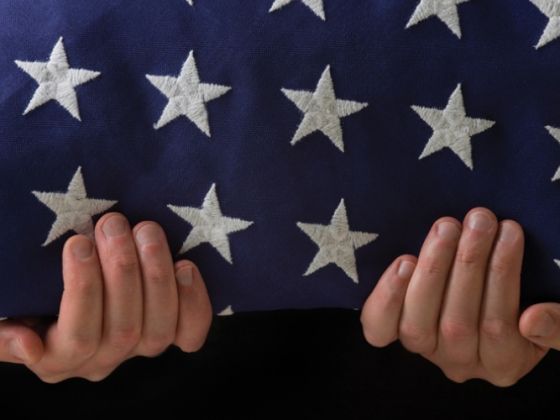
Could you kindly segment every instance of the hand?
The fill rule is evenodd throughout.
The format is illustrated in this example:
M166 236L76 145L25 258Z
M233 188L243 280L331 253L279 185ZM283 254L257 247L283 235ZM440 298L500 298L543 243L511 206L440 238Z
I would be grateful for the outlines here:
M556 350L560 350L560 304L556 303L542 303L531 306L523 312L520 322L520 328L522 335L536 344L544 348L551 348Z
M361 317L365 339L373 346L383 347L398 339L406 349L421 355L441 368L446 376L457 383L473 378L480 378L498 386L510 386L534 368L547 353L550 342L543 340L530 340L526 337L531 327L535 326L544 312L539 306L528 309L519 319L520 281L524 242L523 231L516 222L509 220L498 223L494 214L487 209L475 208L466 215L463 225L455 219L447 217L440 219L434 224L423 245L419 257L404 255L397 258L385 272L364 305ZM560 328L556 326L556 346L560 339ZM560 323L560 309L554 307L558 322Z
M125 360L135 356L157 356L173 343L187 352L195 352L203 346L212 321L212 308L204 282L197 268L190 262L183 260L173 264L164 231L155 222L141 222L132 229L125 217L117 213L108 213L99 220L95 229L96 247L85 235L75 235L66 241L63 251L63 266L64 288L58 320L48 327L43 339L23 322L5 321L0 324L0 360L24 364L45 382L54 383L73 377L81 377L94 381L103 379Z

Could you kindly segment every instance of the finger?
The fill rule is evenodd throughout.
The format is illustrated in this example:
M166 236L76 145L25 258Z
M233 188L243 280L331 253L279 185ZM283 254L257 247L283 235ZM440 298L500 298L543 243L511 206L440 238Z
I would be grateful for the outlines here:
M402 343L408 350L423 354L429 354L435 350L437 343L437 329L443 295L461 232L461 224L455 219L447 217L435 222L422 247L415 270L407 290L399 328L399 336Z
M470 211L465 218L463 229L454 261L444 299L441 313L439 342L444 358L460 365L468 365L475 362L478 357L478 332L480 308L488 263L498 225L495 215L491 211L481 208L477 208Z
M518 331L518 323L520 292L520 281L524 248L524 241L522 228L515 222L510 220L501 222L498 236L490 260L482 305L480 327L480 342L479 346L481 359L484 365L491 371L507 371L509 366L514 366L521 355L524 359L526 354L522 354L527 348L528 344L521 336Z
M0 322L0 362L5 362L23 364L32 364L36 363L42 358L44 351L43 343L38 335L31 329L17 322L8 320Z
M408 285L416 264L416 257L407 255L397 258L386 270L378 282L375 288L366 301L363 307L360 319L363 328L363 332L367 342L373 346L378 347L383 347L389 345L398 338L398 329L400 317Z
M522 335L539 346L547 349L552 348L560 351L560 304L556 303L540 303L527 308L523 313L520 319L519 326Z
M119 361L135 347L141 337L142 319L142 290L140 264L137 255L136 248L127 219L123 215L116 213L110 213L103 216L96 225L96 241L99 252L104 280L104 319L102 345L102 359L107 363L111 361Z
M179 298L179 316L176 334L175 344L181 348L184 352L194 352L199 350L203 346L209 331L212 320L212 308L208 293L200 272L194 264L186 261L181 261L175 264Z
M133 232L139 253L142 271L144 304L143 305L143 317L142 338L137 353L146 356L154 356L161 353L174 341L177 324L178 305L177 284L175 278L174 266L170 251L164 231L158 224L151 222L144 222L134 227Z
M79 365L91 357L96 352L100 342L102 330L103 304L103 280L98 257L93 242L84 235L75 235L66 241L63 251L63 268L64 288L58 320L54 327L49 330L46 341L47 358L54 359L67 368Z

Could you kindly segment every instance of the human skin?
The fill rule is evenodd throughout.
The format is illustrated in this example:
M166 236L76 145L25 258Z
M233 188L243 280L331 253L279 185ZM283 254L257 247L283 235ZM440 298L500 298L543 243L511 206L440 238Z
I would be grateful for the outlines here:
M95 244L84 235L74 235L66 241L62 252L64 289L58 318L42 335L27 322L10 320L0 323L0 361L24 364L45 382L54 383L73 377L81 377L93 381L101 381L124 361L136 356L156 356L173 344L187 352L195 352L204 345L212 320L212 308L205 284L198 269L192 262L185 260L173 262L164 231L157 223L149 221L139 223L132 229L124 215L112 212L101 217L95 227Z
M384 347L397 340L408 350L419 354L438 366L450 380L461 383L473 378L480 378L498 386L511 386L535 367L550 349L560 349L560 305L556 303L545 303L534 305L520 313L520 282L524 245L523 229L513 220L499 221L489 209L475 208L468 212L462 223L452 217L444 217L436 221L427 236L418 257L411 255L401 255L389 266L364 304L360 318L365 339L374 347Z

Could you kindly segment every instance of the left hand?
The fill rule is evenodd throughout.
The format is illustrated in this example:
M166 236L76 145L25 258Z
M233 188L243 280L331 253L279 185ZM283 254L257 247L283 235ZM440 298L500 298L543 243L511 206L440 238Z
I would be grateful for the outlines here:
M515 221L507 220L498 223L495 215L488 209L474 208L466 216L463 225L455 219L446 216L435 222L424 243L418 258L408 255L398 257L385 272L364 305L361 316L365 339L373 346L383 347L398 339L408 351L418 353L438 366L450 380L459 382L478 377L498 386L511 386L533 369L545 355L551 345L542 336L540 341L526 337L548 307L536 305L526 310L520 320L520 282L524 245L523 231ZM560 309L554 305L558 315L556 343L560 348Z

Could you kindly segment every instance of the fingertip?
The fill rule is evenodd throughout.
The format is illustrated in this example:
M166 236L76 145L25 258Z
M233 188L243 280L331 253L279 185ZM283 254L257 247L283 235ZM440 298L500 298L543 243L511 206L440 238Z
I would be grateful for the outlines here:
M446 223L450 223L456 226L461 232L462 228L462 222L457 219L453 217L447 216L438 219L434 222L433 227L436 228L439 224Z
M503 243L515 244L519 244L523 245L524 241L524 232L522 226L518 223L516 221L507 219L502 221L499 223L498 240Z
M132 233L135 238L138 232L143 226L148 225L153 225L159 232L159 233L163 234L166 239L167 239L163 227L158 223L154 221L145 220L138 223L132 228Z
M179 286L179 320L177 328L176 339L175 344L185 352L195 352L199 350L205 342L212 322L213 316L212 306L205 283L198 268L193 262L186 260L175 262L176 275Z
M128 219L125 215L119 212L110 212L102 215L96 222L94 230L94 234L96 241L101 241L105 239L105 234L102 229L105 223L108 219L114 216L118 216L124 218L126 222L126 225L130 226Z
M184 259L176 262L175 263L175 270L178 271L184 268L194 268L195 266L195 264L188 260Z
M180 286L189 287L193 286L195 273L195 265L187 260L183 260L175 263L175 274L177 281Z
M560 305L548 303L534 305L525 310L522 314L519 321L519 330L522 336L541 346L560 349Z
M396 272L397 276L402 280L410 280L415 269L417 264L417 257L410 255L403 255L397 259Z
M63 254L65 258L69 258L74 261L83 262L90 260L90 258L94 256L95 252L95 248L94 244L90 238L82 234L78 234L71 237L65 242L63 249Z
M25 355L25 359L24 360L26 364L34 364L38 362L42 358L44 351L44 346L42 341L39 336L29 330L29 333L22 336L19 341L22 349Z
M394 261L383 274L375 288L364 304L360 318L361 323L364 336L367 342L373 346L378 347L384 347L395 341L398 337L398 325L408 285L413 274L418 260L416 256L407 254L398 257Z
M42 358L44 350L43 342L37 334L31 329L19 324L10 322L2 326L0 333L0 361L12 362L13 363L32 364L36 363Z
M96 224L96 226L100 226L109 218L116 215L116 216L120 216L126 218L126 216L122 213L114 211L110 212L108 212L102 215L98 220Z
M469 218L470 215L477 212L483 212L487 214L493 221L497 223L497 216L489 209L485 207L475 207L468 211L463 221L465 224Z

